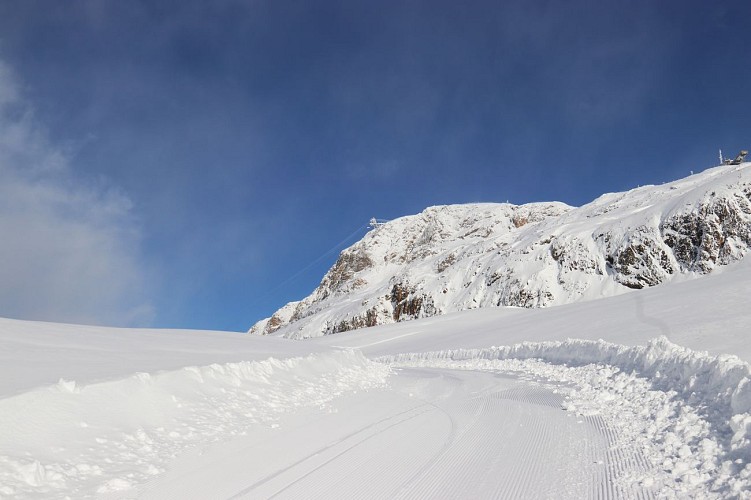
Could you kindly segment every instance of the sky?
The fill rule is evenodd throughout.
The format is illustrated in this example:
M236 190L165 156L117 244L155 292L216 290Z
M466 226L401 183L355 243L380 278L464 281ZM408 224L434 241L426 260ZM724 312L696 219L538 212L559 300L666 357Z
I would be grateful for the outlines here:
M310 294L343 247L364 236L369 218L391 219L420 212L428 206L454 203L562 201L578 207L604 193L669 181L717 164L718 147L728 156L751 147L751 3L744 1L431 1L142 0L0 0L0 317L120 326L146 326L244 331L289 301Z

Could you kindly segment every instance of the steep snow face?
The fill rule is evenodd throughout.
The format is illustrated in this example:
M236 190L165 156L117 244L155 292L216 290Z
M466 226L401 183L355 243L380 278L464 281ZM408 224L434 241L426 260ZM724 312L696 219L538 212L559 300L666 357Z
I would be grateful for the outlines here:
M751 163L733 167L718 167L668 184L642 187L627 192L607 194L578 209L559 203L541 203L518 206L507 204L476 204L430 207L420 214L397 219L371 230L362 240L344 251L314 292L302 301L289 303L272 316L255 324L249 332L259 334L273 333L293 338L306 338L474 308L508 306L530 308L569 303L657 285L667 281L698 276L743 257L751 245Z

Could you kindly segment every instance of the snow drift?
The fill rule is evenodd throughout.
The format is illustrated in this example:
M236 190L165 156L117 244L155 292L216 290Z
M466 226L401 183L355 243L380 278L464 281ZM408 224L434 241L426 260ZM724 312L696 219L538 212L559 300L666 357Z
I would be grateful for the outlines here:
M0 497L47 498L80 498L128 490L163 472L166 464L186 449L243 435L253 426L273 427L281 415L305 407L320 407L344 393L383 386L390 370L387 366L369 361L357 351L340 351L293 358L187 367L179 370L154 374L138 373L124 379L81 386L74 381L61 380L56 384L0 400L0 493Z
M607 194L578 209L559 203L540 203L518 206L507 204L477 204L430 207L419 215L404 217L375 227L359 242L344 251L313 293L299 302L292 302L251 328L250 333L306 338L476 308L507 306L531 308L562 304L613 295L671 281L699 276L741 259L751 247L751 169L745 164L737 167L719 167L661 186L645 186L622 193Z

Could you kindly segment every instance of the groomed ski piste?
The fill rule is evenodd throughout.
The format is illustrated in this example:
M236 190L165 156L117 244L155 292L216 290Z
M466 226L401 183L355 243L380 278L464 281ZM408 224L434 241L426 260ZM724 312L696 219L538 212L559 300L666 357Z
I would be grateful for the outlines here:
M749 345L751 263L742 262L706 277L602 299L540 310L481 309L303 341L221 332L118 329L0 320L0 495L4 498L732 498L751 498L751 349Z

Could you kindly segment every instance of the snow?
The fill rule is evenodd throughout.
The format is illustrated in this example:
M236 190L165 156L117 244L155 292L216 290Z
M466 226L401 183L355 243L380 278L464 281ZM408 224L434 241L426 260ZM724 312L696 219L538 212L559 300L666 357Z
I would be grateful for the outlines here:
M751 369L750 365L731 355L714 356L676 346L661 336L645 346L630 347L599 341L572 340L542 343L524 343L506 347L404 354L381 358L382 362L398 366L464 369L520 373L571 385L565 389L569 399L563 407L580 415L599 415L607 427L616 431L616 447L624 446L633 454L640 453L649 465L630 480L646 481L661 496L687 494L706 497L716 494L738 494L748 487L742 479L751 476Z
M137 372L151 373L197 365L261 360L271 357L302 356L323 350L312 346L304 346L281 339L268 339L261 341L256 338L229 332L153 329L126 329L0 319L0 366L6 376L0 377L0 397L21 393L40 386L55 384L61 378L81 384L123 378Z
M106 328L0 319L0 498L357 498L751 498L751 307L751 260L727 262L706 275L690 272L653 287L547 308L481 308L454 312L300 341L230 332ZM680 211L696 197L696 185L735 193L727 175L747 175L745 168L711 171L668 185L603 196L586 209L591 215L624 225L650 214ZM553 212L569 225L560 231L590 227L569 208L557 204L525 208L542 225ZM361 297L351 290L331 299L357 304ZM284 321L293 316L295 306L284 309ZM478 236L474 243L482 247L486 240Z
M681 497L749 497L751 489L751 387L748 363L751 353L745 338L751 319L746 303L751 281L751 263L741 262L713 275L608 298L547 309L480 309L304 341L219 332L132 330L1 320L3 397L0 401L0 498L173 498L316 497L320 498L445 496L462 497L495 496L510 498L553 496L558 498Z
M468 372L449 374L436 370L401 370L389 381L389 389L351 395L336 400L329 411L284 422L284 434L272 440L249 438L239 446L214 448L197 460L184 463L151 485L144 494L144 498L186 498L208 480L217 483L214 497L223 498L397 498L434 497L470 498L496 491L500 495L528 496L534 492L563 492L563 497L580 498L593 490L597 475L588 473L595 468L593 457L604 457L605 441L598 436L594 426L583 426L558 408L559 395L522 381L488 374ZM559 464L546 474L540 474L548 461ZM580 439L592 439L591 447L581 449ZM242 461L242 474L228 473ZM277 448L284 443L284 460ZM565 439L552 439L559 434Z
M369 361L356 351L337 351L303 357L190 367L155 374L137 373L123 379L80 386L74 382L60 379L59 383L0 400L0 450L14 450L11 455L0 456L0 494L44 498L68 495L81 498L89 494L128 490L165 471L165 466L182 451L243 435L253 426L274 427L281 415L301 408L320 407L344 393L381 387L390 372L389 368Z

